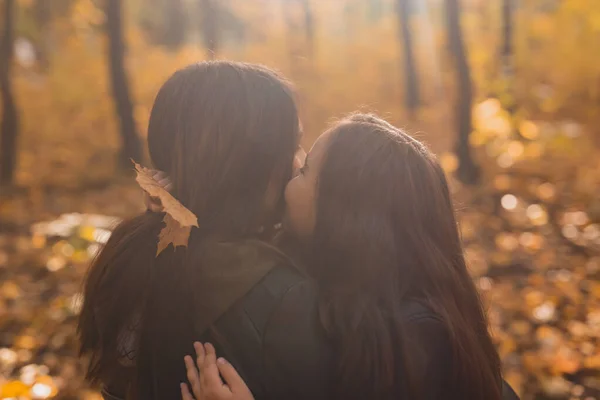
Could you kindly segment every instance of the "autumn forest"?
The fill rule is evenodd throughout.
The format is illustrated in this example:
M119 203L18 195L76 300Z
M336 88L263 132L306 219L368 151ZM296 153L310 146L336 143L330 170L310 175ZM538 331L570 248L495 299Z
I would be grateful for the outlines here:
M176 69L201 60L226 59L260 63L279 70L293 82L300 109L306 147L335 120L354 110L374 111L427 143L439 158L451 182L470 271L486 303L491 330L501 356L505 377L524 400L600 399L600 0L0 0L0 399L101 399L83 383L84 362L78 359L75 326L81 300L81 280L90 261L105 242L115 221L143 211L142 191L135 184L131 159L148 164L145 140L150 110L159 87Z

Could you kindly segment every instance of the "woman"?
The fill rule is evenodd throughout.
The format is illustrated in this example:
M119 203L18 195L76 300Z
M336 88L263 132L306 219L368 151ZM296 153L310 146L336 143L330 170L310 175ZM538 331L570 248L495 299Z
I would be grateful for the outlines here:
M320 137L313 146L299 175L288 184L286 191L286 228L295 235L307 254L306 267L317 283L320 319L335 350L336 363L332 399L350 399L498 400L517 397L507 386L504 397L499 358L488 332L486 319L477 291L467 271L446 178L437 160L423 144L382 120L370 115L353 115ZM189 380L197 400L249 400L253 397L231 365L222 359L217 363L214 349L207 344L205 358L203 345L197 344L198 366L203 372L201 381L190 357L185 357ZM185 400L192 399L187 386L182 384L182 395ZM219 376L219 370L228 384L224 386Z
M236 365L257 399L327 399L329 350L318 322L314 286L281 251L268 243L281 219L284 187L291 177L293 160L300 138L298 114L291 90L286 82L272 70L256 65L219 61L195 64L176 72L161 88L153 106L148 129L149 152L154 166L171 176L173 196L197 217L200 226L191 232L187 248L170 246L157 256L157 244L163 224L163 213L145 213L119 225L91 268L85 282L83 307L78 326L82 354L90 357L87 379L102 386L105 399L167 400L180 398L179 383L185 380L186 372L180 360L192 351L192 342L198 338L215 343L217 349Z

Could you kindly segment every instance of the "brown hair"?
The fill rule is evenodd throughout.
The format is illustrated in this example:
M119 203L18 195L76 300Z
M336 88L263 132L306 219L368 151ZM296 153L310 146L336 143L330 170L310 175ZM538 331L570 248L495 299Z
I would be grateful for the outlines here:
M169 248L155 258L158 234L163 225L161 213L147 213L120 224L91 267L85 283L83 308L78 326L82 354L92 355L87 377L93 382L102 383L118 381L124 359L136 362L133 397L160 400L180 395L178 384L185 376L182 358L192 351L191 345L202 332L195 332L193 321L194 308L189 305L194 289L190 283L197 279L202 244L212 237L225 242L260 237L279 219L284 188L292 173L292 162L299 139L299 122L293 95L287 83L276 73L262 66L232 62L219 61L194 64L176 72L161 88L156 98L149 122L148 141L151 158L157 168L168 173L174 184L173 195L197 216L200 227L192 230L187 250ZM269 190L275 194L278 207L267 207L266 200Z
M401 305L412 299L425 303L442 321L452 348L452 394L462 393L464 399L500 400L501 380L499 359L488 331L486 317L475 286L467 270L445 174L433 154L420 142L375 116L358 114L350 117L333 128L318 178L316 226L312 240L312 261L308 264L320 287L320 308L323 325L338 345L337 399L367 398L378 399L397 398L398 391L411 393L410 398L418 398L427 383L412 372L418 369L411 345L407 342L406 321L399 318Z

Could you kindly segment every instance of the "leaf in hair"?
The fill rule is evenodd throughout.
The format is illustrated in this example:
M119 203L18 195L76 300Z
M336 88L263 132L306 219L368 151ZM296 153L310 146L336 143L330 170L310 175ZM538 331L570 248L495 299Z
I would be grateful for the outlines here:
M155 180L151 170L133 162L137 173L136 180L140 187L152 197L159 199L162 205L165 216L163 220L165 226L161 231L159 235L159 240L157 248L157 256L172 243L174 247L181 246L186 247L188 243L191 227L198 227L197 216L185 207Z
M181 226L170 214L166 213L164 218L165 226L161 231L159 235L159 240L157 248L157 256L172 243L174 247L182 246L187 247L189 238L191 231L191 226Z

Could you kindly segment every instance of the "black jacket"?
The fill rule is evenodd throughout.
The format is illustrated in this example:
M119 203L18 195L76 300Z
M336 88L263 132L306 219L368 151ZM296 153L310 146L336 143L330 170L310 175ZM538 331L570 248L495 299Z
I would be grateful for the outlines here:
M250 256L244 251L244 262L259 263L258 269L265 272L246 292L232 282L240 280L239 269L229 263L220 263L221 273L199 283L199 292L204 294L201 303L214 304L217 311L206 311L214 316L214 320L199 317L199 341L215 343L218 354L228 359L236 368L248 385L257 400L331 400L334 365L333 344L328 341L319 322L317 308L317 295L314 283L276 251L258 251L259 257ZM451 376L450 363L451 351L446 331L440 320L429 310L417 302L406 302L401 316L415 334L413 345L422 348L423 369L418 373L425 373L427 383L425 400L459 400L446 392L447 378ZM105 400L118 400L123 399L131 375L124 371L121 382L109 382L104 392ZM180 399L178 382L172 382L174 392L164 400ZM504 400L518 399L507 385ZM186 381L182 360L180 381ZM218 293L238 293L224 298ZM410 400L399 393L398 400Z
M424 400L467 400L465 396L451 389L450 379L453 374L452 365L452 356L453 350L449 338L448 332L441 318L421 303L416 301L408 301L401 308L401 317L407 328L411 356L419 358L415 364L418 370L411 372L424 376L423 382L425 382L422 395ZM509 384L503 380L502 385L502 400L520 400ZM397 394L397 400L411 400L408 395L402 392ZM483 399L467 399L471 400L485 400ZM403 370L398 372L402 374Z
M257 400L325 400L329 399L332 366L332 350L326 339L318 319L315 286L288 258L274 248L256 241L248 241L243 243L215 245L204 258L198 280L192 284L197 290L190 301L196 305L194 315L189 316L194 322L197 340L214 344L219 355L225 357L233 364L249 386ZM135 332L130 332L122 353L134 355L128 360L132 366L124 366L111 382L105 382L104 399L125 399L133 374L135 361ZM180 400L179 383L186 381L185 370L181 360L181 370L175 373L180 379L170 383L157 378L158 382L143 382L146 387L157 385L160 400ZM171 392L166 386L173 387Z

